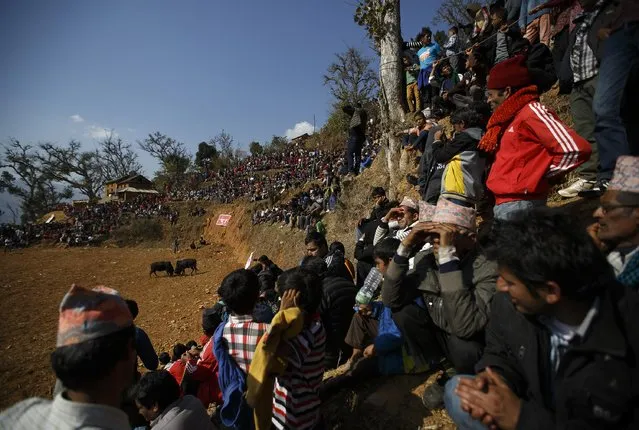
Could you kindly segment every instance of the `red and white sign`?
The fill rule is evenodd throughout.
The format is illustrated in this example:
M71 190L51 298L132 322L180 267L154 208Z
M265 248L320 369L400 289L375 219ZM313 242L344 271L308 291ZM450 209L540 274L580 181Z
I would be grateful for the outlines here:
M217 225L226 227L228 224L231 218L231 215L225 214L220 214L218 217L216 224Z

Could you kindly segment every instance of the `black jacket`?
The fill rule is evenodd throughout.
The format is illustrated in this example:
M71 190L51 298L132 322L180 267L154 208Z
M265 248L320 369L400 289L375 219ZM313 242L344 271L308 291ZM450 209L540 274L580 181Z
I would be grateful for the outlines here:
M479 372L489 366L501 374L514 391L523 400L517 429L634 429L639 428L639 307L639 295L615 283L605 287L605 291L599 297L599 309L585 337L581 340L575 339L561 360L555 376L551 370L550 357L550 332L534 318L525 316L516 311L507 293L497 293L492 301L490 321L486 330L486 347L482 358L475 368Z
M599 30L603 28L608 28L612 25L616 16L615 12L620 5L620 0L609 0L599 11L590 28L588 34L588 44L600 63L603 53L603 47L604 43L599 39L598 34ZM584 14L579 19L575 20L576 26L570 34L568 47L562 61L558 72L558 76L560 87L560 94L569 94L572 90L574 80L571 62L571 55L576 39L577 27L584 18Z
M354 257L358 260L356 269L357 273L357 286L361 287L364 281L374 264L373 253L374 248L373 243L375 232L382 218L386 215L391 208L397 206L398 202L388 200L380 206L376 206L372 211L369 218L363 219L360 228L362 235L355 245L354 253Z
M322 280L323 296L319 308L319 312L326 331L328 343L334 345L342 343L348 330L354 312L353 307L355 303L355 297L357 293L357 289L352 281L339 276L327 276Z

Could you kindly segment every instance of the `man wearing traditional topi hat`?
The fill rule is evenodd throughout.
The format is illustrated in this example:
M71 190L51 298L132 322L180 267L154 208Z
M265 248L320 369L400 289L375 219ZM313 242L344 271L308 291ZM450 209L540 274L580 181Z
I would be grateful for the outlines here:
M88 289L74 285L64 297L61 304L56 348L51 355L51 364L55 374L65 387L65 391L55 396L53 401L40 398L30 398L19 403L0 414L0 428L29 430L43 428L69 429L130 429L127 415L119 409L123 394L133 381L137 358L135 348L135 329L132 316L125 302L114 289L103 287Z
M495 160L488 175L487 186L495 196L496 205L494 209L495 219L510 219L515 212L529 210L535 207L544 206L553 181L556 181L583 163L589 158L592 151L590 144L573 130L561 122L557 115L540 103L538 88L532 83L525 56L518 55L495 65L490 71L487 84L488 92L488 101L491 105L493 112L488 124L486 133L478 145L479 149L489 153L494 153Z
M409 234L414 225L418 222L419 214L419 204L409 197L404 197L400 204L396 207L389 210L387 214L382 218L375 232L373 243L374 246L386 237L393 237L397 239L402 240Z
M599 247L608 253L607 259L612 266L619 281L623 284L636 290L639 289L639 157L623 156L618 158L613 176L606 191L600 199L600 204L593 215L598 221L587 229Z
M455 204L442 196L435 208L423 204L424 214L420 221L402 242L390 264L384 277L382 289L382 301L393 311L393 319L402 333L415 361L420 365L430 365L445 356L458 372L470 372L481 355L483 347L483 331L489 319L489 305L495 290L497 275L496 266L482 255L476 243L475 209ZM440 406L443 402L443 391L440 384L438 393L428 389L423 398L425 406L432 408ZM415 257L412 269L409 263L411 255ZM429 248L423 245L430 242Z

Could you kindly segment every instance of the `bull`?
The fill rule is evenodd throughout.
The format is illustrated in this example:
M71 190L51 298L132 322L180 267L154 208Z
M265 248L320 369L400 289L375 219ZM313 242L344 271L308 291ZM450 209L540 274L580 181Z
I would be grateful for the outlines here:
M162 271L166 272L169 276L173 276L174 272L174 269L170 261L162 261L160 262L153 262L150 267L150 274L149 276L153 275L157 276L156 272L162 272Z
M197 267L197 263L196 259L185 259L181 260L178 260L176 263L175 275L180 275L184 274L185 270L187 268L191 270L190 274L192 275L195 271L198 271Z

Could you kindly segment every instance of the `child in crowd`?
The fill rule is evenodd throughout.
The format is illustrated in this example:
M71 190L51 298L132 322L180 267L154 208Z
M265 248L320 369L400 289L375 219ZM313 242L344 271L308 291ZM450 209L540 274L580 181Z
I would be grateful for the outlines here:
M167 368L171 362L171 358L168 352L163 352L158 355L158 359L162 370L167 370Z
M260 289L258 277L253 271L241 269L233 272L226 276L218 290L218 294L223 301L230 313L228 320L224 326L223 335L228 347L228 352L238 366L246 373L248 369L256 347L260 339L268 329L268 324L254 322L252 314L259 297Z
M252 315L260 294L260 286L258 275L252 270L239 269L226 276L218 290L218 294L223 301L229 313L227 322L216 329L213 339L215 357L218 362L218 379L219 387L222 393L223 403L216 411L224 427L239 428L253 428L252 410L248 405L245 398L247 374L257 346L260 340L269 328L269 324L265 323L255 322Z
M414 127L406 130L402 130L396 133L396 136L402 137L404 148L408 150L418 150L423 152L428 136L428 131L432 126L433 122L426 119L425 115L421 112L415 112L412 116L414 123Z
M370 284L365 283L358 294L358 304L356 305L357 311L353 316L345 341L349 345L354 349L347 365L350 369L357 361L363 357L371 357L375 355L374 340L378 333L378 320L377 315L373 311L372 301L378 293L388 266L401 242L397 239L391 238L386 238L376 245L373 252L376 271L371 273L379 273L380 277L375 277L376 285L372 283Z
M458 56L456 55L459 50L458 27L454 26L449 29L448 34L448 39L442 47L445 51L445 57L447 57L453 70L456 72L459 70L458 64L459 60Z
M419 89L417 83L417 75L419 71L419 67L417 64L413 64L411 57L408 55L403 55L403 64L405 73L406 89L406 98L408 106L408 111L412 113L421 111L421 99Z
M322 286L318 277L302 268L294 268L283 273L278 280L278 291L283 299L282 309L296 305L303 311L305 319L303 331L291 340L282 344L279 356L284 357L288 364L284 373L276 377L273 401L273 426L278 429L312 429L321 427L321 421L319 389L323 377L326 334L317 310L322 296ZM292 304L285 301L284 297L290 297L291 293L284 295L289 290L295 291Z

